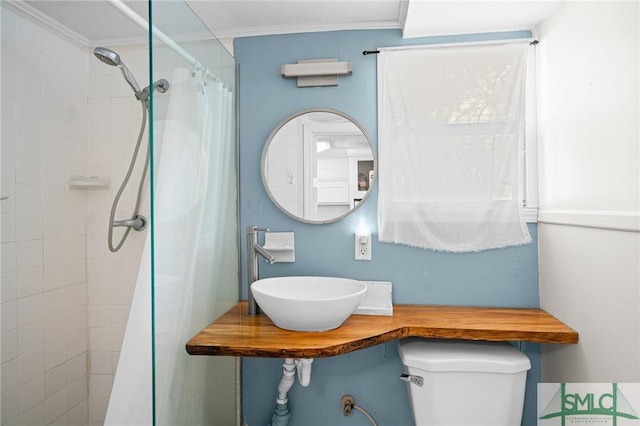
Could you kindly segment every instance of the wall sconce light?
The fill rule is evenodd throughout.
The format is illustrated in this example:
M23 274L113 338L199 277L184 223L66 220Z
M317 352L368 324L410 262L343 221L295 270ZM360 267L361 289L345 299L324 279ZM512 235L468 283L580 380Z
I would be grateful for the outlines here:
M281 68L281 73L284 78L297 78L297 87L334 86L338 86L338 76L343 75L352 75L351 62L339 62L334 58L329 59L298 60L296 64L284 64Z

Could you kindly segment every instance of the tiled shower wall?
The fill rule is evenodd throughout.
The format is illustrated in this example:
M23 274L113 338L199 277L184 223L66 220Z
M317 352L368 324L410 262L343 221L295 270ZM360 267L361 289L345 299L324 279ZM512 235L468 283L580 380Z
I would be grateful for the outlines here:
M59 424L82 425L87 423L87 368L88 328L86 241L87 192L67 189L68 176L85 173L87 153L87 122L88 58L86 50L51 33L3 6L2 15L2 196L9 196L2 205L2 424L21 425Z
M132 90L125 81L118 68L106 65L90 55L89 63L88 138L87 173L92 176L108 176L111 182L109 190L88 192L87 248L89 315L89 364L90 368L89 415L89 425L95 426L103 424L136 280L146 233L131 231L123 247L116 253L110 253L107 244L107 234L111 204L126 172L136 144L142 116L141 104L134 97ZM148 52L147 48L127 47L114 48L142 86L146 86L148 79ZM144 158L140 157L129 183L119 202L115 220L131 217ZM148 186L144 186L141 213L149 219ZM114 246L118 243L122 234L122 227L114 230ZM145 153L147 145L147 132L144 133L140 150Z
M89 49L33 22L19 13L4 7L2 11L2 196L10 196L2 205L2 425L102 425L107 406L146 233L132 233L121 251L115 254L108 252L106 241L109 210L134 148L140 124L141 108L117 68L108 66L95 59ZM115 48L144 87L147 80L147 48ZM108 176L111 182L109 190L75 190L68 187L69 176ZM128 190L122 197L117 219L128 217L136 195ZM139 174L134 173L130 187L138 186ZM144 206L148 205L145 188ZM148 215L148 208L143 207L143 214Z

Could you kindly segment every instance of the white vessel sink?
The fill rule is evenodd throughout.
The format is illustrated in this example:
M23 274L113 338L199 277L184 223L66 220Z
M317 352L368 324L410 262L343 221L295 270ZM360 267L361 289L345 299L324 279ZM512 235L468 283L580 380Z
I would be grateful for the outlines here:
M364 298L367 288L365 283L350 279L326 277L302 276L292 276L261 279L254 282L251 287L255 300L263 311L273 322L277 326L286 330L299 331L325 331L339 327L356 309Z

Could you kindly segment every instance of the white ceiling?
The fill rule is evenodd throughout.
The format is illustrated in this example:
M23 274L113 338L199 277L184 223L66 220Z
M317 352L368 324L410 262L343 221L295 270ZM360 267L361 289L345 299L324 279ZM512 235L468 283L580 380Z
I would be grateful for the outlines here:
M562 1L548 0L521 1L517 0L489 1L481 0L462 1L447 0L209 0L188 0L184 3L180 1L156 1L153 12L154 24L171 36L201 33L208 28L220 39L243 36L351 29L372 29L395 28L403 29L403 37L412 37L532 29L562 5ZM144 32L104 0L6 0L11 4L29 8L40 14L42 19L57 21L89 45L123 42L144 38ZM124 2L143 17L148 18L147 2L140 0L128 0ZM197 14L202 24L195 19L189 7Z

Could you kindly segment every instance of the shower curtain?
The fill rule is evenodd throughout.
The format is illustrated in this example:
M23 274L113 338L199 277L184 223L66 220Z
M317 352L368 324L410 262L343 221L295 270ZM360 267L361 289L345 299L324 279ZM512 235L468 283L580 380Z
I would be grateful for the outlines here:
M168 110L158 157L155 177L153 227L153 272L150 267L151 238L148 234L108 410L105 425L152 425L152 377L155 381L155 402L156 424L179 425L211 424L205 398L212 373L211 357L189 357L184 348L185 343L194 335L237 301L237 288L225 291L219 284L225 279L237 279L237 268L233 268L234 277L219 276L228 260L222 246L229 232L236 234L235 215L229 215L229 209L235 209L236 183L234 163L233 94L223 84L205 77L204 72L179 68L173 72ZM151 299L152 284L154 292L153 306ZM152 305L154 331L152 340ZM155 354L155 368L150 362Z

